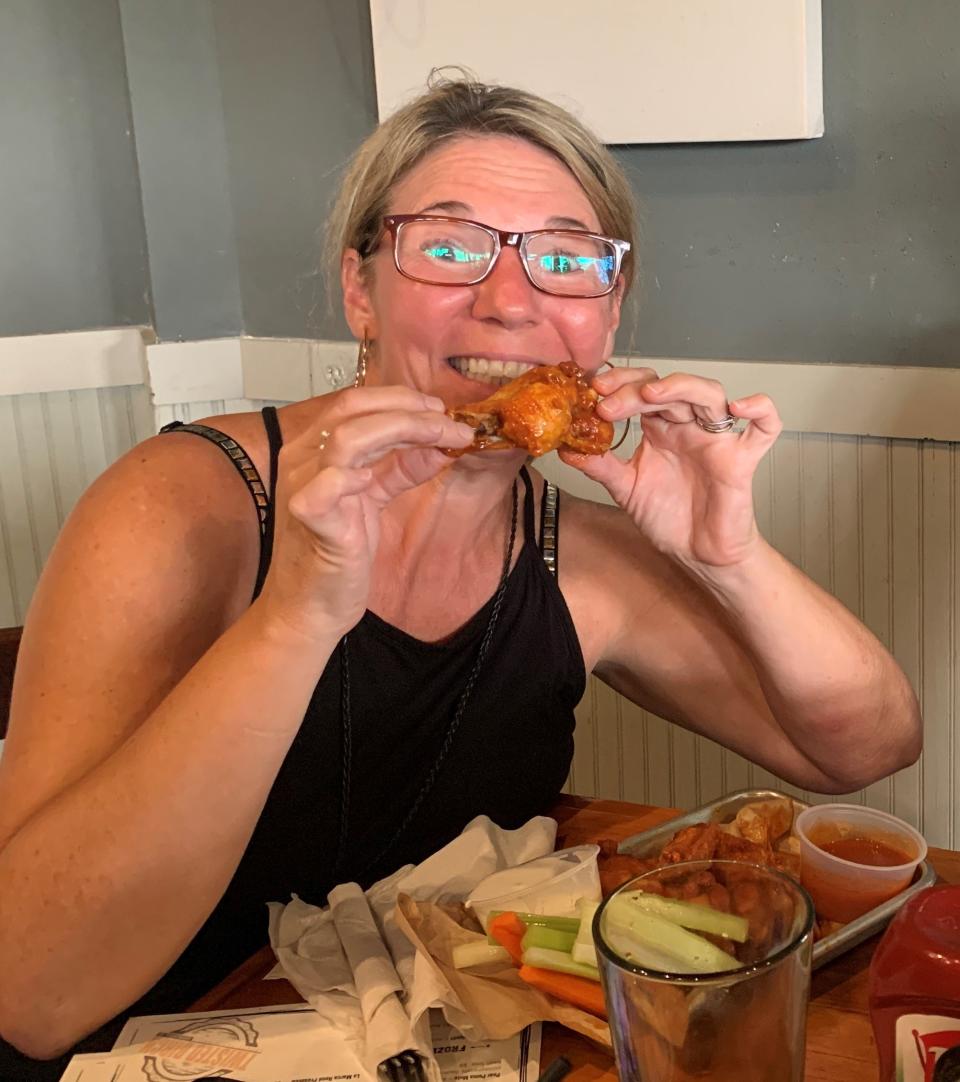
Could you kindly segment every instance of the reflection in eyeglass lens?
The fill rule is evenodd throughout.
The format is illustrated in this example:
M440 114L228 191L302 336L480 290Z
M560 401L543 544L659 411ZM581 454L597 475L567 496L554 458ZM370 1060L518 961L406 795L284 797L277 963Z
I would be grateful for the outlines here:
M481 275L492 257L495 246L493 238L483 230L461 223L413 222L405 223L399 233L398 255L402 270L426 280L447 281L469 281Z
M527 263L535 280L552 290L563 292L596 292L606 289L611 283L616 261L615 251L609 244L598 238L558 232L540 234L530 238L526 246ZM570 281L570 277L581 278L579 282ZM567 280L558 282L559 277Z

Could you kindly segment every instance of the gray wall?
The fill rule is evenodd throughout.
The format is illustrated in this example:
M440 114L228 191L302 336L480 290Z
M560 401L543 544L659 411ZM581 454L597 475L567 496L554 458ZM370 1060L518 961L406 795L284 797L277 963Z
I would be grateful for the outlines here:
M120 5L150 260L157 334L163 340L196 339L236 335L243 329L238 263L215 31L210 5L192 0L121 0Z
M165 340L233 334L339 337L346 333L339 315L329 316L318 279L319 227L345 157L375 122L373 71L366 0L9 0L0 10L0 146L12 149L0 173L0 335L149 320L148 281L152 275L157 329ZM896 5L824 0L826 137L807 142L618 148L643 205L642 280L619 346L642 354L937 365L955 364L960 175L955 152L960 100L956 69L960 8L951 0L922 0ZM132 109L142 188L144 230L128 113ZM150 276L144 259L144 231L150 254Z
M959 5L953 0L920 0L896 4L823 0L825 138L797 143L625 148L619 152L645 205L644 277L633 345L646 355L729 357L953 366L960 363L960 155Z
M115 0L5 0L0 6L0 335L16 335L150 322L149 281L120 24Z
M346 161L377 120L368 5L366 0L217 0L214 6L240 270L245 329L252 335L349 338L342 316L328 317L323 281L318 274L322 226Z
M158 335L165 340L214 337L239 333L267 336L347 336L342 320L328 315L319 270L319 230L343 163L376 121L368 7L359 0L135 0L120 0L154 291Z

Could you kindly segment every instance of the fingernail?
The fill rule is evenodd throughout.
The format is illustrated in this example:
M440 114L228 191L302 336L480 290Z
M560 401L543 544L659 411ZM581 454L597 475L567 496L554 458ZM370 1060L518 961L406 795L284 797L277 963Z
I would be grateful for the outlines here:
M425 396L425 403L428 408L441 411L445 409L445 405L441 399L435 396Z
M474 429L467 424L458 422L456 428L459 435L472 440L476 434Z
M728 400L728 409L735 408L739 408L740 404L740 400Z

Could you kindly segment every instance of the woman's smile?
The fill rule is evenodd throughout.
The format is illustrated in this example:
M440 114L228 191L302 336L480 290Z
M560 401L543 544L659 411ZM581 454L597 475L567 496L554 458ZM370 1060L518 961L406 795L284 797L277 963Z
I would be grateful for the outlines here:
M480 355L449 356L446 363L461 375L470 381L495 386L500 386L521 375L532 367L551 362L541 361L519 361Z

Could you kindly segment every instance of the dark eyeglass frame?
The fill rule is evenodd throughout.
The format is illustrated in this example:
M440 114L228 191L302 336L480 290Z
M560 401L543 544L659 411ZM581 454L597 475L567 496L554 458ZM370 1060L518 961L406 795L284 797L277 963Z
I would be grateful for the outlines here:
M561 296L570 299L593 299L609 295L617 286L624 256L631 250L631 243L585 230L548 228L519 232L504 231L474 220L458 217L438 215L399 214L386 216L382 219L384 228L392 237L393 261L398 272L409 279L427 284L445 286L464 286L480 284L492 273L505 247L516 248L527 279L536 290L552 296ZM487 267L476 278L459 282L441 282L416 276L401 268L399 256L399 238L404 224L420 221L450 222L470 225L481 229L494 239L494 252ZM602 241L612 246L615 254L615 263L609 286L599 292L580 295L558 292L546 288L534 280L526 256L526 245L528 240L544 234L577 236Z

